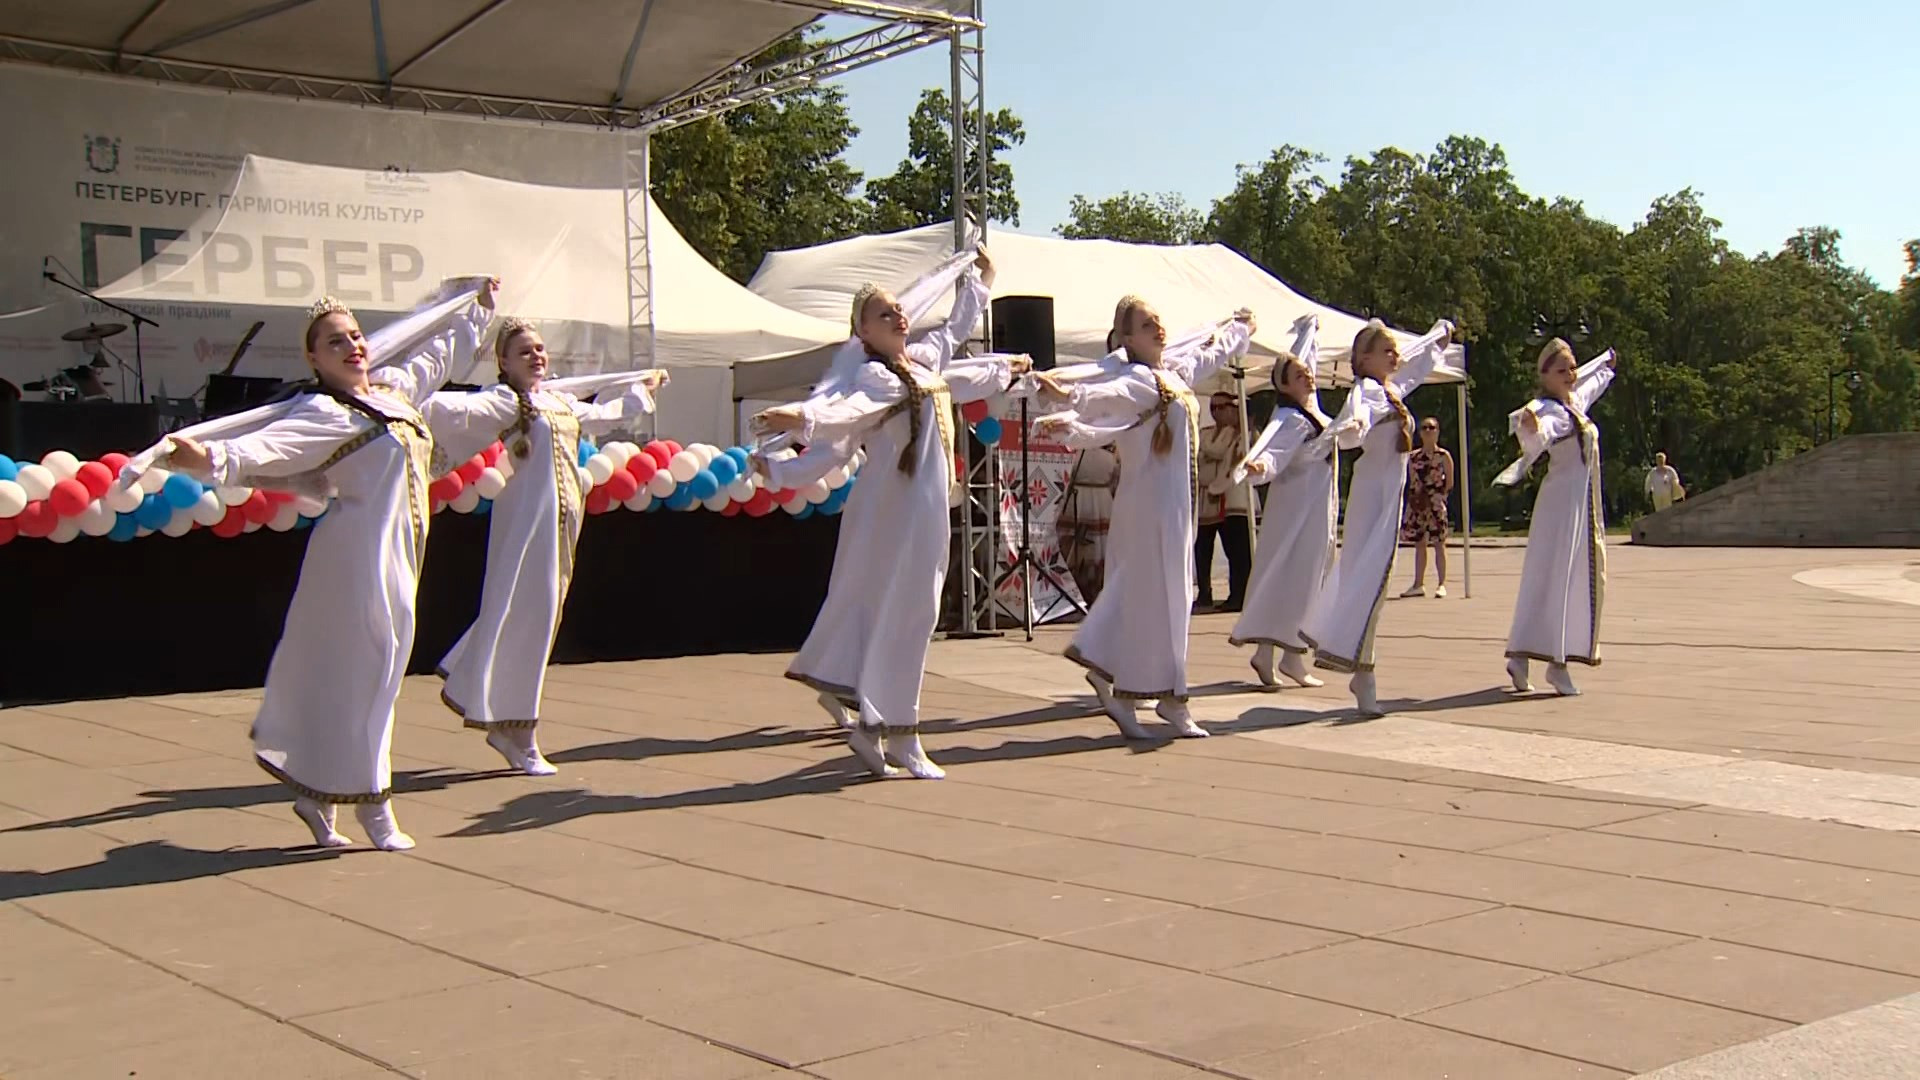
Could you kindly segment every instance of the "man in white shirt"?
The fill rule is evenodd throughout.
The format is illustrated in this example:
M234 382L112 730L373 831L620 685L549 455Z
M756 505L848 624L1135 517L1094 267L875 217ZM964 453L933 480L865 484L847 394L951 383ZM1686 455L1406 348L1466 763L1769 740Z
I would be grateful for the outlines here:
M1685 499L1685 493L1676 470L1668 464L1667 455L1663 452L1655 454L1655 466L1649 473L1646 480L1646 489L1652 500L1656 512L1665 510L1675 502Z

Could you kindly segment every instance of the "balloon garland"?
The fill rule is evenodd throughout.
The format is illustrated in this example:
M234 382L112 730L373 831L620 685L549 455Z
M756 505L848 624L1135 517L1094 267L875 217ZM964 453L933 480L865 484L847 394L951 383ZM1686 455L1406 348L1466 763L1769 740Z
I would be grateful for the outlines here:
M66 543L84 535L122 542L158 533L176 537L204 528L225 539L265 529L281 532L308 528L327 512L327 503L312 497L245 487L208 486L188 475L157 468L147 471L133 488L120 489L113 482L129 459L118 452L87 462L66 451L56 449L36 463L20 463L0 454L0 547L20 537ZM752 469L748 449L658 440L642 445L615 441L599 447L581 440L577 472L589 515L605 514L617 508L635 512L707 510L729 516L765 517L780 509L797 518L842 512L863 456L801 489L769 490ZM498 441L429 485L434 512L486 514L514 475L512 460Z

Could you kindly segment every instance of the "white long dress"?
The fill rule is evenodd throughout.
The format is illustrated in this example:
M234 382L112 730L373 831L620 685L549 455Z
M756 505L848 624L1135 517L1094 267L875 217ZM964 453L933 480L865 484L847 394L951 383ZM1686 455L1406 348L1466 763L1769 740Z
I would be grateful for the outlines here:
M1315 666L1345 673L1374 671L1376 625L1397 554L1408 455L1412 440L1412 420L1401 399L1420 386L1441 358L1438 327L1408 348L1413 354L1384 384L1372 378L1359 379L1335 423L1340 449L1360 448L1350 485L1341 544L1333 566L1302 624L1301 640L1315 651Z
M427 489L434 444L419 408L447 379L452 362L472 356L491 313L475 304L414 357L372 372L373 393L358 399L379 421L325 393L309 394L275 422L244 436L207 442L213 482L231 487L320 471L335 490L337 500L312 528L297 585L272 659L252 736L257 763L300 795L330 803L382 803L391 793L390 755L395 705L411 654L415 627L415 596L432 510Z
M1512 414L1510 424L1524 451L1518 470L1544 454L1550 462L1535 501L1506 656L1558 664L1575 663L1596 666L1601 662L1598 636L1605 589L1606 559L1600 480L1600 441L1598 428L1586 415L1611 382L1614 373L1603 357L1584 367L1568 402L1539 398ZM1519 419L1529 411L1538 419L1538 430L1529 430Z
M654 407L649 393L637 383L608 403L586 403L569 394L537 387L525 396L525 429L519 430L523 396L502 384L480 392L433 394L425 411L428 424L452 461L463 460L501 438L505 441L513 472L490 512L487 560L479 614L439 665L443 701L472 728L531 728L537 726L546 670L573 572L574 554L585 510L577 466L581 433L606 430Z
M1235 321L1218 330L1211 345L1177 355L1164 355L1159 369L1133 364L1119 351L1097 363L1102 371L1081 379L1073 368L1059 374L1072 380L1069 409L1050 419L1064 421L1063 444L1077 450L1113 444L1122 464L1108 532L1104 586L1064 655L1110 683L1115 698L1186 700L1188 635L1193 601L1198 404L1190 386L1246 350L1250 339L1246 324ZM1164 422L1170 428L1172 447L1162 455L1151 450L1154 431Z
M1313 398L1304 408L1283 400L1257 446L1265 446L1248 459L1265 462L1267 471L1253 482L1270 486L1244 609L1229 637L1230 645L1267 644L1295 654L1309 651L1300 636L1301 627L1333 561L1338 498L1336 450L1331 440L1323 437L1330 422Z
M938 619L949 554L949 492L954 482L954 404L986 399L1009 388L1010 356L956 357L987 300L988 291L975 274L957 299L945 328L907 347L908 372L925 393L920 405L919 440L911 443L906 386L877 359L866 364L843 391L814 396L802 405L805 452L794 458L768 460L769 487L784 488L807 484L864 448L866 463L844 509L828 593L809 635L787 671L786 676L839 699L865 728L915 728L927 653ZM913 472L898 468L903 449L910 450Z

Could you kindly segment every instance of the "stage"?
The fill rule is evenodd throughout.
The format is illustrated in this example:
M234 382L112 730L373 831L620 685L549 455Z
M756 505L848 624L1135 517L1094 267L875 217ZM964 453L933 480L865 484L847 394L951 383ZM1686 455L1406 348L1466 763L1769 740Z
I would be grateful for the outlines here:
M0 629L0 707L53 701L247 688L262 685L312 530L258 531L227 539L201 528L180 539L156 535L120 544L91 538L71 544L16 542L0 548L0 576L10 617ZM587 518L577 550L576 571L552 659L559 664L797 648L803 640L825 595L838 533L838 516L774 513L761 518L663 510L643 513L616 511ZM478 613L489 518L479 514L439 513L434 518L418 598L418 619L411 674L430 673Z

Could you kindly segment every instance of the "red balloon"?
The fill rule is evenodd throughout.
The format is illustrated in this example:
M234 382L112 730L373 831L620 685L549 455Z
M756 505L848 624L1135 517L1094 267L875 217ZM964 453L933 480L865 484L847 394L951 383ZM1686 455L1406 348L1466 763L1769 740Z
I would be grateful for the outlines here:
M109 491L118 472L101 462L86 462L80 466L74 478L83 484L89 494L90 500L102 497Z
M770 498L774 504L784 504L793 500L797 494L796 489L789 488L770 492ZM769 490L764 488L760 490L765 492Z
M639 485L647 485L661 467L650 454L643 450L628 460L625 469Z
M434 481L430 486L430 494L435 498L443 502L449 502L458 497L467 485L458 473L449 473Z
M990 409L988 404L984 399L965 403L961 408L962 417L970 424L976 423L990 414Z
M602 514L608 512L613 504L612 496L605 487L595 487L588 495L586 504L589 514Z
M247 520L242 507L228 507L224 517L212 527L212 531L218 536L224 538L233 538L243 534Z
M655 440L643 448L643 452L652 460L657 470L667 468L673 455L678 451L668 449L668 444Z
M613 471L605 484L597 486L595 490L606 490L611 501L622 502L633 497L639 491L639 484L631 472L622 469Z
M277 514L277 509L263 491L255 490L249 496L246 502L239 507L247 521L264 525L270 522Z
M478 481L482 473L487 466L477 454L475 457L461 464L455 471L465 484L471 484Z
M292 492L272 490L263 490L259 493L264 495L270 503L276 506L294 501L296 496Z
M114 452L103 455L99 458L99 463L105 466L110 472L111 476L116 478L129 461L128 455Z
M13 518L0 519L0 547L12 541L18 533L18 528Z
M777 501L772 493L764 489L759 489L744 505L745 512L751 517L762 517L772 512L777 507Z
M483 450L481 455L484 462L489 468L496 465L504 450L503 444L497 441Z
M682 452L686 448L677 442L672 440L664 440L662 444L667 450L669 459L673 456Z
M68 478L57 482L53 487L47 501L52 511L61 517L75 517L85 512L93 498L86 485L76 478Z
M737 516L741 511L743 504L736 502L731 502L721 511L722 517L730 517Z
M17 527L19 535L31 538L44 538L50 536L58 524L58 514L43 500L36 500L28 503L21 513L13 519Z

